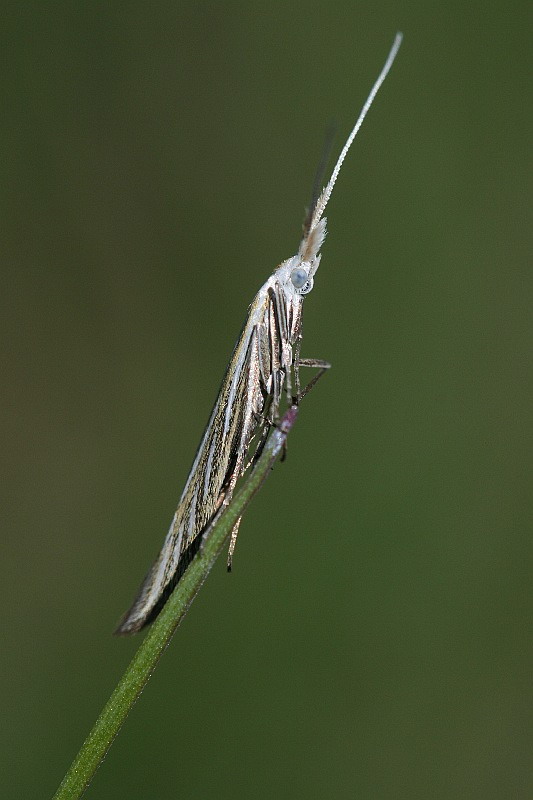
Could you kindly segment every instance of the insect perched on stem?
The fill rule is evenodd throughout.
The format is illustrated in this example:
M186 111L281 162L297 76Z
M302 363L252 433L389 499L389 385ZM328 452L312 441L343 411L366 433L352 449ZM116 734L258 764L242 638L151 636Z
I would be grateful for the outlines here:
M161 552L147 575L132 606L121 620L116 633L125 634L139 631L155 618L199 548L204 534L217 515L230 501L238 480L249 465L258 457L273 425L277 424L284 394L289 405L299 401L308 388L302 393L300 386L300 366L315 367L320 371L312 382L330 366L325 361L300 358L300 351L303 298L313 289L314 277L320 263L320 250L326 235L326 219L323 215L344 159L367 113L397 54L403 37L398 33L385 63L338 158L329 181L309 210L304 226L302 239L297 254L281 263L261 288L252 303L242 332L234 350L213 409ZM232 530L228 558L228 569L230 569L239 526L240 518ZM256 436L257 444L252 448L252 441Z

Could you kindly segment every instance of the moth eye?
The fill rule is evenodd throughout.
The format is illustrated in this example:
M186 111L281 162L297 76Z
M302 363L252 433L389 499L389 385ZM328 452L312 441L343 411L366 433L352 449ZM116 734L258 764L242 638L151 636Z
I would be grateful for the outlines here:
M301 267L297 267L292 270L290 276L291 281L293 285L297 289L301 289L305 286L308 281L308 275L305 269Z

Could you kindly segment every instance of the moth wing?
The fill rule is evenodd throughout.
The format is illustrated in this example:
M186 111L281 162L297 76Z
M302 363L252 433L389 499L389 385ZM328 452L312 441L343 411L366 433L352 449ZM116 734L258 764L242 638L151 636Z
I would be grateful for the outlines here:
M145 578L132 605L120 621L115 633L126 634L139 631L156 617L199 548L203 533L223 504L229 502L238 479L249 464L247 456L254 433L268 425L262 414L271 402L264 375L267 370L264 341L264 324L268 319L271 300L266 292L260 292L252 305L244 328L235 348L218 396L176 511L160 553Z

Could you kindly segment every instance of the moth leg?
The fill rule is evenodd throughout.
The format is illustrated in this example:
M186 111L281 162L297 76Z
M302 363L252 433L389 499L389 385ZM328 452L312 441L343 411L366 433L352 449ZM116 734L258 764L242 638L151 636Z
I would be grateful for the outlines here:
M293 368L295 385L296 397L299 397L300 393L300 378L299 369L301 362L300 354L302 337L300 334L294 346Z
M322 370L326 370L331 367L331 363L326 361L322 359L306 358L299 358L299 365L302 366L314 368L318 368Z
M261 455L264 447L268 438L269 433L271 429L276 423L272 422L268 419L264 418L263 421L263 427L256 447L252 457L249 460L246 466L246 469L255 464Z
M304 359L298 358L298 366L301 366L315 368L319 370L317 373L301 392L300 388L299 374L296 370L297 379L296 384L298 391L297 395L293 399L294 403L298 404L305 395L314 387L317 382L331 366L329 362L319 359Z
M232 565L233 557L236 545L237 538L242 518L243 517L239 517L236 522L232 530L230 540L227 559L227 571L230 572L232 571Z
M295 394L292 398L292 402L296 404L310 391L319 379L332 364L322 359L315 359L301 358L300 354L302 337L300 333L294 345L293 367L295 387ZM317 374L306 386L302 393L300 378L300 366L315 368L319 370Z
M285 382L285 391L288 403L290 403L292 394L291 383L291 368L294 362L287 324L287 307L283 292L280 290L279 283L273 288L269 289L270 304L268 318L268 339L270 354L270 372L272 379L271 391L275 410L279 409L279 403Z
M264 426L252 459L250 463L255 464L262 452L267 440L271 427L276 425L279 418L279 409L281 401L281 389L283 378L283 370L277 370L272 373L272 392L265 402L265 408L263 414L263 422Z

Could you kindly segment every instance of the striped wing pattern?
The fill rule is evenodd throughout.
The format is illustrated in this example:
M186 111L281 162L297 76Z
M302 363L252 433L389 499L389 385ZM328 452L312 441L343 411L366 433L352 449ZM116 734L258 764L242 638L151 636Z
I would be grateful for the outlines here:
M223 504L229 503L238 480L250 462L249 451L254 434L258 433L258 447L264 442L270 428L270 420L277 419L282 389L285 383L290 391L292 359L292 346L299 335L301 299L288 298L278 282L268 282L258 293L251 306L241 335L236 345L211 415L169 530L160 553L147 575L132 606L122 619L116 631L120 634L132 633L140 630L155 618L198 549L204 532Z

